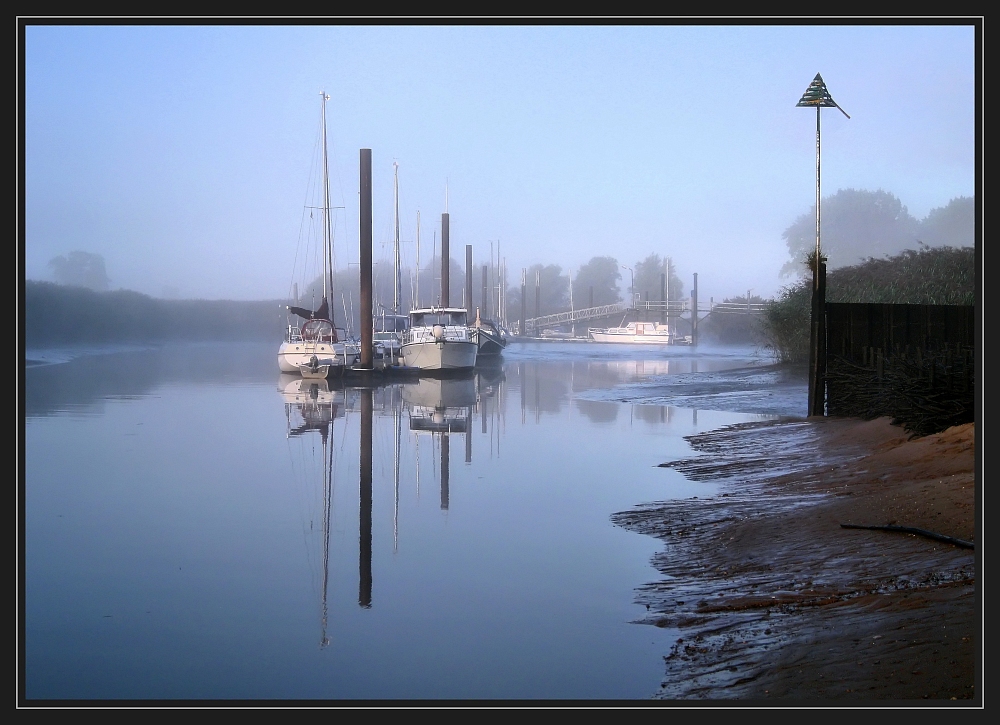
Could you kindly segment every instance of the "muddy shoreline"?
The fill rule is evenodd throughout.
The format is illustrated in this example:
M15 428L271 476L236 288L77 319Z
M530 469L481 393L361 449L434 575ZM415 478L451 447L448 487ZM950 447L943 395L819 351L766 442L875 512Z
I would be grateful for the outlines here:
M970 424L914 440L888 420L784 419L726 427L688 439L698 456L666 463L691 479L722 483L716 495L647 505L613 516L615 524L662 539L665 547L652 561L664 578L641 588L636 599L648 609L647 624L678 629L682 636L665 659L665 676L656 697L669 700L745 700L782 702L867 701L876 704L905 701L956 705L977 703L982 649L976 551L906 533L842 528L841 524L909 526L976 542L974 426Z

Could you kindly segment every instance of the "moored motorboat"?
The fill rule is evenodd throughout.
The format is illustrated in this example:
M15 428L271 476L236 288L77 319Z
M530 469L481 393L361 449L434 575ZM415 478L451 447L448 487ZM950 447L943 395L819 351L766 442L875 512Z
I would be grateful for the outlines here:
M589 335L595 342L666 345L691 344L689 336L678 336L670 325L653 322L645 322L635 321L622 326L609 328L589 328Z
M374 318L373 344L376 356L380 356L387 361L389 365L398 365L402 356L402 338L409 327L409 319L407 315L389 313L382 309L381 314L376 314Z
M422 370L437 371L470 369L475 366L478 348L467 322L467 310L459 308L432 307L410 311L410 328L403 334L401 350L405 366Z
M487 358L499 356L507 345L507 337L504 331L492 321L481 319L480 313L478 309L476 319L470 329L472 338L477 346L477 359Z

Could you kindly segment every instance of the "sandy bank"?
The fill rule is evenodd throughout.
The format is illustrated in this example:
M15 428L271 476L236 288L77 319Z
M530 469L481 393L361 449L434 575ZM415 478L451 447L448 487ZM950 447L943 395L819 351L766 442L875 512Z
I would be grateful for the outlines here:
M664 579L642 588L637 599L648 606L650 624L679 628L682 637L665 660L666 672L658 697L673 699L766 699L801 700L850 699L963 701L974 699L981 638L976 589L976 551L920 536L883 531L844 529L842 523L915 527L974 542L975 536L974 428L971 423L914 441L887 420L809 419L747 424L717 430L690 439L699 456L666 464L697 480L723 481L720 495L644 506L615 516L616 524L663 539L666 548L653 559Z

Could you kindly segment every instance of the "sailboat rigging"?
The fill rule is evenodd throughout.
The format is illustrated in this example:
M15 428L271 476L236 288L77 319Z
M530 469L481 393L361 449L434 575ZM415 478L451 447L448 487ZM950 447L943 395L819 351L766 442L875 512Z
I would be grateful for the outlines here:
M401 355L402 335L408 328L408 316L400 314L401 302L400 257L400 235L398 163L394 161L394 248L393 307L391 313L387 313L384 306L376 317L373 341L383 359L388 359L390 365L397 364Z
M347 341L345 333L334 326L333 301L334 288L333 267L333 238L328 159L326 104L331 97L323 92L321 98L323 198L321 207L323 236L322 298L319 307L314 310L301 307L296 304L285 307L289 314L284 341L279 347L278 356L279 369L283 372L298 373L307 378L324 378L341 373L346 368L355 364L360 354L357 346ZM293 324L291 320L292 315L304 319L300 324Z

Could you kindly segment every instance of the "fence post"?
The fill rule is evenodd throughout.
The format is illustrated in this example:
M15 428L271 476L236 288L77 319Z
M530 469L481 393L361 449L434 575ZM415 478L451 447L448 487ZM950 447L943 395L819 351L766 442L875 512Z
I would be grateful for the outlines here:
M810 365L808 415L813 416L823 416L825 411L826 343L825 302L826 264L820 261L816 271L818 282L814 287L812 298L811 326Z

